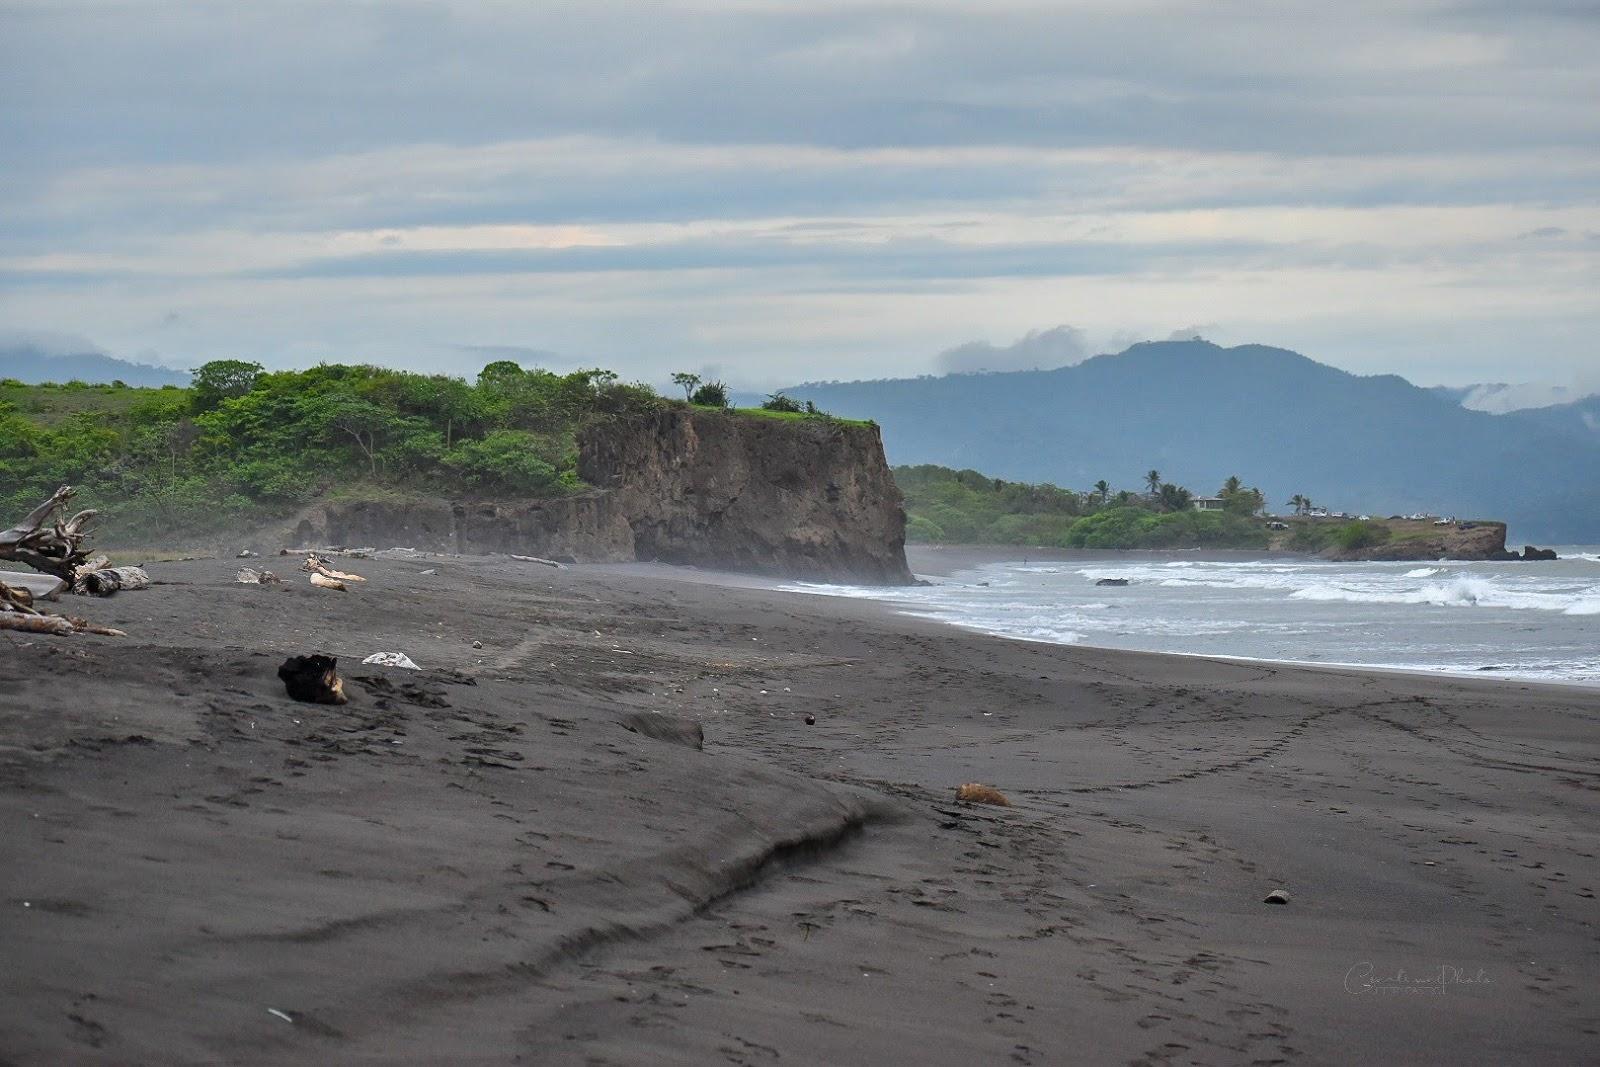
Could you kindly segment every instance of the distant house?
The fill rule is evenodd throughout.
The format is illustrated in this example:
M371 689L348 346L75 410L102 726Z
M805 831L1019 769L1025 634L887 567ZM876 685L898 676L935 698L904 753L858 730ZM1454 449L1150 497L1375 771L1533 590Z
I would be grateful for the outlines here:
M1225 511L1225 500L1220 497L1197 497L1192 499L1192 507L1199 511Z

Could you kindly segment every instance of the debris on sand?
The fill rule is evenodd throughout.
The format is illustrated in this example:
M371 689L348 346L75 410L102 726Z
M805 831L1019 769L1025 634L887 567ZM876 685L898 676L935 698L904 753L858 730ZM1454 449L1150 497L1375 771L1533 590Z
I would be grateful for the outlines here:
M512 560L524 562L530 562L542 565L556 569L565 569L565 564L557 561L529 555L509 554Z
M318 575L336 582L365 582L366 579L358 575L331 569L316 553L309 553L301 563L301 569L312 574L312 583L320 585L324 584L316 581Z
M336 672L337 658L317 654L289 657L278 669L278 674L291 698L302 702L341 705L347 702L342 680Z
M282 582L271 570L258 570L248 567L244 567L237 572L235 581L241 584L257 584L264 585Z
M1286 905L1290 903L1290 895L1285 889L1275 889L1268 893L1263 902L1268 904L1281 905Z
M143 569L135 566L121 567L106 567L89 570L81 570L73 585L74 593L103 597L112 595L121 590L137 590L149 588L150 582L149 576Z
M346 591L347 587L343 581L329 577L314 571L309 578L311 584L318 587L339 591Z
M413 670L421 670L420 666L403 653L389 652L379 652L370 655L363 659L362 664L389 666Z
M46 613L34 608L34 594L27 588L9 585L0 580L0 629L41 634L66 635L85 633L107 636L127 636L124 631L95 624L83 619Z
M1007 797L997 789L981 783L966 783L959 786L956 791L956 798L959 802L973 804L986 804L1000 806L1011 806Z

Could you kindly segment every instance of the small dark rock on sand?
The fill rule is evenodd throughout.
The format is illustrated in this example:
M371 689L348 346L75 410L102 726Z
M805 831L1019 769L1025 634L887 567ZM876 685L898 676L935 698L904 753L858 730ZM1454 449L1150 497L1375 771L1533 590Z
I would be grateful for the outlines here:
M301 702L341 705L347 702L342 680L336 672L337 658L316 654L308 656L289 657L278 669L278 675L283 682L290 697Z

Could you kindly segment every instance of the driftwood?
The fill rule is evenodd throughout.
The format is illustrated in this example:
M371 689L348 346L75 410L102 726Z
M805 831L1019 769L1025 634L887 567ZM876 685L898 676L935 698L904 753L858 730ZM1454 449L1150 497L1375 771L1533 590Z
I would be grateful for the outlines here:
M336 582L363 582L367 580L361 576L332 569L325 564L321 558L314 553L307 555L300 565L300 569L311 573L313 584L324 585L315 579L318 575Z
M33 595L28 589L9 585L0 579L0 629L34 633L64 635L84 633L112 636L126 636L124 631L98 625L83 619L44 613L35 608Z
M140 567L111 567L107 566L90 570L80 568L78 577L73 586L75 593L104 597L112 595L120 590L138 590L148 588L150 584L149 575Z
M70 584L76 580L78 568L84 563L86 554L82 543L88 532L87 527L97 513L88 509L63 520L58 513L64 514L66 504L75 492L71 486L63 486L15 526L0 533L0 558L20 562L44 573L58 577Z
M552 560L534 556L515 554L510 554L511 559L517 561L534 563L557 569L565 569L565 564Z
M309 579L311 584L318 587L338 591L346 591L347 587L343 581L329 577L320 572L311 572Z

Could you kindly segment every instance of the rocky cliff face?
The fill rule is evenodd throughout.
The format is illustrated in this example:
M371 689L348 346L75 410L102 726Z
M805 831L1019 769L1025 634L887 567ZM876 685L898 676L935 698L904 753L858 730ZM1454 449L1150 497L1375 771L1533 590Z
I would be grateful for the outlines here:
M904 512L875 427L816 419L773 419L671 407L647 417L604 424L587 432L580 442L579 474L597 489L566 498L522 501L333 502L307 509L292 526L287 539L294 544L396 546L470 554L512 552L583 562L660 561L816 580L901 584L912 580L904 558Z
M1348 551L1331 550L1323 554L1328 558L1343 561L1433 561L1442 560L1475 561L1522 558L1506 551L1506 524L1498 522L1478 522L1434 528L1429 522L1385 522L1394 533L1394 539L1386 543Z
M904 556L904 514L901 496L886 462L877 426L812 419L770 419L671 407L639 422L608 424L589 433L581 443L579 474L589 483L614 494L631 527L636 557L797 577L899 584L912 580Z

